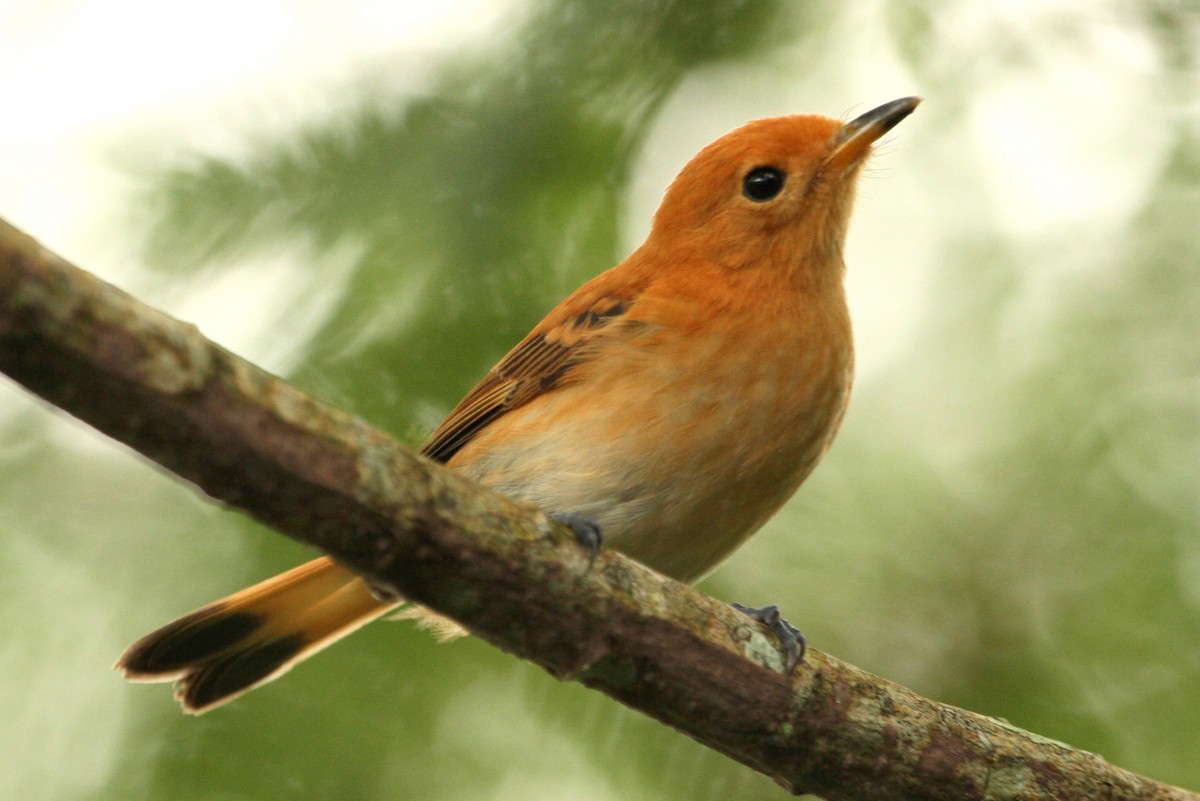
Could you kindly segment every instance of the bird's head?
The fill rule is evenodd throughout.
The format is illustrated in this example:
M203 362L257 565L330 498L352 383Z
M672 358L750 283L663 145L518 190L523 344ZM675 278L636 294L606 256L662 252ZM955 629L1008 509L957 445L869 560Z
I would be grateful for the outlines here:
M667 192L655 218L649 241L662 247L665 252L691 252L732 270L772 264L787 269L821 270L832 262L840 277L842 245L853 200L855 180L876 141L913 111L921 99L911 96L885 104L846 123L817 115L794 115L757 120L740 127L705 147L683 168Z

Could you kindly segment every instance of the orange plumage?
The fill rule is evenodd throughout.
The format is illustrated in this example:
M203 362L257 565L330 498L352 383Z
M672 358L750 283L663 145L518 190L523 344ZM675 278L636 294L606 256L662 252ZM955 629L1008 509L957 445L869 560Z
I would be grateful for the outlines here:
M705 147L681 172L668 190L645 243L616 267L590 280L556 307L470 391L435 432L422 452L499 492L534 502L553 514L578 516L598 525L605 543L672 577L691 583L709 572L755 531L792 495L828 449L846 408L854 369L851 327L843 291L843 244L857 176L875 140L910 113L920 100L904 97L845 124L820 116L790 116L751 122ZM133 644L117 664L131 680L179 680L178 694L187 710L204 711L272 678L398 604L374 599L363 580L324 557L190 614Z

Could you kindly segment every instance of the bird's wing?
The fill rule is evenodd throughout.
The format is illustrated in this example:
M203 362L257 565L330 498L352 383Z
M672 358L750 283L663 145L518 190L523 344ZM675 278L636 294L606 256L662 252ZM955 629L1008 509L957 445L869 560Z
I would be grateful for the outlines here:
M436 430L421 452L426 456L440 462L446 462L484 428L504 414L569 381L573 369L594 357L599 350L594 346L600 336L615 329L614 323L624 317L632 304L633 291L606 291L586 285L551 312L533 331L502 359L463 399Z

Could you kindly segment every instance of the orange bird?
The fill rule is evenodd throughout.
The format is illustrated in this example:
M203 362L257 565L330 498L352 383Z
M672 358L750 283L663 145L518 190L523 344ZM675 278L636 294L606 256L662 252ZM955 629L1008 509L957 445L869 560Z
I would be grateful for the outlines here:
M604 543L681 582L694 582L708 573L768 520L798 488L830 446L847 406L854 371L851 326L843 288L843 246L858 175L875 141L915 110L921 99L910 96L885 104L847 123L819 116L787 116L753 121L708 145L684 167L667 191L645 242L617 266L587 282L558 305L472 389L434 433L422 453L500 493L533 502L572 526L584 541L602 532ZM357 575L324 556L202 608L137 641L116 665L133 681L177 681L177 696L187 711L203 712L281 674L311 655L404 602L378 599ZM776 627L794 662L803 639L770 608L747 611Z

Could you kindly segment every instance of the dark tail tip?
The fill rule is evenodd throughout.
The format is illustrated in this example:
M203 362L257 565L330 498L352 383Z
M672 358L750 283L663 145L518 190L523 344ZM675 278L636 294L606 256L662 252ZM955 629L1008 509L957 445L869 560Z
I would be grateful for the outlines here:
M186 711L198 713L223 703L260 684L285 669L306 645L306 639L297 634L265 641L248 648L227 653L199 665L189 672L178 682L176 695Z
M118 660L117 667L131 677L152 678L159 676L167 678L200 663L210 660L235 646L259 629L263 622L259 616L246 612L223 614L219 605L203 609L179 619L137 641Z

